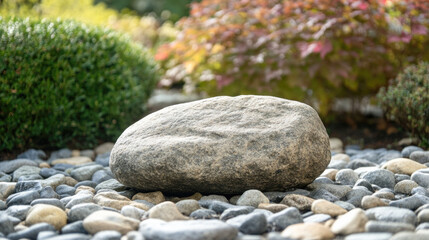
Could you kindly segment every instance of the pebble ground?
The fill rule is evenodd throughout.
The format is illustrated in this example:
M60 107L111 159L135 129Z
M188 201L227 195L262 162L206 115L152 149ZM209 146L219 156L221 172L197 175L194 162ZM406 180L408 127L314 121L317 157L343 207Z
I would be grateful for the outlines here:
M322 239L369 240L429 239L429 152L415 146L407 146L400 151L384 149L361 149L356 146L346 146L344 152L340 149L334 149L329 166L313 183L302 189L293 189L283 192L262 192L256 189L251 189L238 196L207 195L203 196L199 192L187 197L166 196L160 192L143 193L126 187L114 179L108 165L112 144L106 143L93 150L74 151L62 149L52 153L47 160L44 151L31 149L19 155L17 159L0 162L0 239L30 239L45 240L64 239L68 240L93 239L125 240L178 239L224 239L239 240Z

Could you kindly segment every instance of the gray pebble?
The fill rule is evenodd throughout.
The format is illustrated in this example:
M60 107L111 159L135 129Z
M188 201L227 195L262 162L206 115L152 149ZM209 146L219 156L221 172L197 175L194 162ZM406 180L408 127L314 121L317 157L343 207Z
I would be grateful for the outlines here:
M397 222L408 223L413 225L417 222L417 218L414 212L408 209L398 208L396 207L386 206L384 207L377 207L366 210L365 213L369 220L383 221L392 222Z
M52 152L48 160L49 164L50 163L54 160L64 158L68 158L72 157L72 151L70 149L64 148L57 151Z
M421 169L414 172L411 176L411 180L415 181L416 183L425 188L429 188L429 168L425 168L427 169Z
M71 164L59 163L61 164L57 164L52 167L52 168L61 172L63 172L67 170L68 169L73 169L75 166Z
M380 164L381 165L388 161L396 158L400 158L402 157L400 152L396 150L389 150L380 154L380 156L376 163Z
M7 205L5 201L1 200L0 201L0 211L5 210L7 207Z
M429 203L429 197L424 196L424 195L417 194L415 195L394 201L391 201L389 204L390 206L402 208L406 208L411 210L415 210L421 206L427 203Z
M22 153L17 156L18 159L24 159L37 160L37 159L41 160L46 159L46 154L43 150L29 149L28 150Z
M190 214L190 217L194 219L212 219L216 218L216 212L212 210L208 209L198 209Z
M72 170L70 174L71 176L72 177L78 181L91 180L92 177L95 172L103 169L103 166L96 164L98 165L86 165Z
M337 201L333 203L347 210L348 211L353 210L351 209L357 208L352 204L347 202L341 201Z
M110 152L105 152L107 153L100 154L96 156L95 161L96 163L101 165L105 167L109 166L110 156Z
M23 221L26 217L27 213L31 207L30 205L16 205L12 206L9 206L4 212L8 215L15 218L20 219L18 220Z
M45 240L52 237L56 236L59 234L55 231L42 231L40 232L39 232L37 236L37 240Z
M339 199L343 198L346 194L352 190L353 189L349 186L333 184L313 183L307 186L310 187L316 190L321 189L327 191L332 194ZM314 193L314 191L309 194L307 196L311 197Z
M17 182L20 177L23 176L39 175L40 177L40 179L42 179L39 173L41 169L39 167L35 166L34 166L25 165L20 167L13 172L13 181L16 182Z
M408 223L396 222L375 221L368 221L365 226L366 233L367 232L386 232L395 233L403 231L414 231L415 228L414 225Z
M264 195L268 198L270 202L279 203L280 203L282 199L286 196L287 193L285 192L263 192ZM235 204L231 201L230 199L230 203Z
M239 206L231 208L225 210L220 216L220 220L225 221L226 221L232 218L239 216L239 215L248 214L255 210L255 208L250 206Z
M222 202L229 203L228 199L225 196L212 194L213 195L204 196L199 200L203 201L207 201L205 200L214 201L218 201Z
M423 195L429 197L429 191L427 189L420 186L418 187L416 187L411 190L411 194L413 195L418 194Z
M58 235L50 238L44 239L47 240L89 240L91 239L91 235L89 235L78 233L72 233L70 234L66 234Z
M298 209L294 207L290 207L272 215L267 218L270 231L280 231L284 230L287 226L298 223L303 223L303 220L301 215Z
M68 214L68 218L69 222L73 222L77 221L82 220L88 216L92 213L103 209L102 207L96 204L92 203L84 203L73 206L69 211Z
M0 167L0 172L3 172L8 174L13 172L23 166L32 166L37 167L38 165L36 162L28 159L15 159L17 160L3 161L1 162Z
M94 182L89 180L85 180L85 181L78 182L75 186L75 188L78 188L80 186L87 186L91 187L95 189L97 185L98 184Z
M132 231L128 232L126 236L127 238L127 240L144 240L144 238L142 234L140 232L136 231Z
M410 158L411 159L417 162L424 164L429 162L429 151L415 151L411 153Z
M334 182L330 179L326 177L317 177L313 182L313 183L322 184L334 184Z
M410 178L410 176L405 174L395 174L395 181L396 183L400 182L404 180L409 180Z
M212 203L209 205L209 209L213 210L214 211L218 214L222 214L226 209L231 208L237 207L238 206L234 205L228 203L222 202L215 200L208 200ZM199 202L202 207L201 203L205 201L200 200Z
M362 186L368 189L369 191L374 192L374 190L372 186L369 182L364 179L360 179L357 181L356 182L354 186Z
M377 185L380 187L385 188L389 188L393 189L396 183L394 174L390 171L383 169L379 169L377 170L373 170L366 173L361 177L370 183Z
M102 231L98 232L93 236L92 240L120 240L122 236L120 232L111 230L105 230L107 231Z
M370 167L377 166L377 164L372 162L365 159L354 159L347 164L346 168L355 169L362 167Z
M429 239L429 233L423 233L405 232L401 232L396 234L389 240L425 240Z
M0 212L0 233L7 235L13 232L14 232L14 225L9 216L5 213Z
M30 190L26 191L17 193L11 195L7 198L6 203L9 207L15 205L28 205L34 200L39 198L40 196L39 192L34 190Z
M122 191L127 189L127 187L120 183L115 179L112 179L105 181L97 185L95 189L96 191L97 192L102 189L109 189L117 191Z
M63 203L59 200L55 198L40 198L32 201L30 205L33 206L37 204L46 204L55 206L60 208L64 210L65 210L65 207Z
M104 169L103 169L96 171L92 176L92 181L98 184L105 181L112 179L113 179L113 176L109 172Z
M15 186L15 191L16 193L31 190L39 191L43 188L41 182L39 181L19 181L21 182L17 182Z
M53 189L51 186L47 186L43 188L40 192L40 198L55 198L59 199L60 197Z
M70 223L66 225L61 229L61 233L64 234L77 233L88 234L88 233L85 229L83 225L83 220L78 220L80 221L77 221Z
M0 171L0 182L11 182L12 180L12 176L3 172Z
M63 195L74 195L76 189L73 187L63 184L62 184L58 186L57 186L55 190L58 193L56 194Z
M372 192L367 189L366 187L360 186L355 186L352 191L348 192L346 196L347 202L354 205L356 207L361 207L361 202L363 197L365 196L372 195Z
M391 238L392 234L390 233L354 233L356 234L351 234L347 236L346 236L344 240L388 240Z
M426 222L419 224L416 228L415 230L417 231L422 230L429 230L429 222Z
M357 182L359 178L358 176L353 170L349 169L343 169L338 171L335 177L335 181L343 185L352 185L352 186Z
M121 214L127 217L130 217L140 221L146 212L143 210L130 205L125 205L127 206L122 207L121 212Z
M264 233L267 229L267 220L264 214L260 213L249 213L251 214L242 215L232 218L226 221L226 223L236 228L241 232L245 234L259 235Z
M305 222L311 222L322 223L327 221L331 219L332 219L330 215L324 214L315 214L308 217L306 217L302 220Z
M404 148L403 148L401 152L401 156L404 158L410 158L411 153L415 152L416 151L425 151L421 148L416 146L408 146Z
M39 175L43 177L44 178L48 178L52 176L58 174L60 174L69 175L61 171L51 168L42 168L39 173Z
M7 237L12 240L25 239L37 239L37 236L39 232L44 231L54 231L55 229L55 227L50 224L46 223L39 223L35 224L26 229L22 230L21 231L9 234Z
M318 189L311 192L310 197L314 199L324 199L331 202L334 202L339 200L340 199L328 191L324 189Z
M33 174L35 175L28 175L20 176L17 180L17 182L23 181L38 180L44 179L43 178L42 176L38 174Z

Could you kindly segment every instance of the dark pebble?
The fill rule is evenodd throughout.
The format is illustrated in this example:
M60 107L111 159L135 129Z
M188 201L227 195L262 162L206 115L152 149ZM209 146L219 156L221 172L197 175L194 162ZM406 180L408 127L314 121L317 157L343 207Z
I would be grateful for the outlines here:
M346 165L346 168L355 169L362 167L370 167L378 165L365 159L355 159L351 161Z
M272 231L280 231L284 230L287 226L298 223L302 223L303 221L302 217L298 209L294 207L290 207L288 208L283 210L268 217L267 222L268 220L268 228Z
M211 202L211 203L208 208L214 211L218 214L222 214L225 210L229 208L233 208L237 206L228 203L222 202L215 200L205 200L203 201L199 201L200 204L203 208L202 202L208 201Z
M361 178L367 180L369 183L374 184L382 188L389 188L393 189L396 183L395 181L395 177L393 173L387 170L383 169L379 169L375 170L372 170L364 174Z
M60 196L67 195L74 195L76 189L73 187L63 184L60 184L62 185L57 186L55 190Z
M233 218L240 215L247 214L251 213L255 208L250 206L240 206L236 207L227 209L221 214L220 219L220 220L225 221L229 219Z
M43 188L40 192L40 198L55 198L59 199L60 197L53 189L51 186L47 186Z
M23 159L38 160L36 159L42 160L47 158L46 153L42 150L30 149L22 153L17 156L18 159Z
M6 203L9 207L15 205L28 205L34 200L40 197L40 195L38 191L32 190L28 190L30 191L26 191L17 193L11 195L7 198Z
M61 171L51 168L42 168L39 173L39 175L40 175L44 178L48 178L52 176L58 174L60 174L69 175Z
M80 221L77 221L70 223L66 225L61 229L61 233L64 234L77 233L88 234L88 233L83 226L83 220L78 220Z
M231 225L235 227L241 232L245 234L258 235L260 235L267 231L267 220L264 214L260 213L249 213L251 214L242 215L232 218L226 221L226 223Z
M400 208L404 208L412 210L416 210L417 209L423 205L429 202L429 197L423 196L425 195L416 194L409 197L407 197L394 201L392 201L388 204L391 206Z
M98 184L102 182L106 181L113 178L113 176L109 174L109 172L103 169L96 171L92 176L92 181Z
M216 218L216 212L212 210L208 209L200 209L196 210L190 214L190 217L194 219L212 219Z
M34 190L38 191L42 189L43 188L41 183L39 182L41 181L20 181L16 183L15 188L15 192L22 192L30 190Z
M94 182L89 180L85 180L85 181L80 182L75 185L75 188L78 188L80 186L87 186L91 187L95 189L95 188L97 185L98 184Z
M338 201L340 199L334 195L330 192L324 189L320 188L321 189L317 189L311 192L310 197L314 199L323 199L332 202Z

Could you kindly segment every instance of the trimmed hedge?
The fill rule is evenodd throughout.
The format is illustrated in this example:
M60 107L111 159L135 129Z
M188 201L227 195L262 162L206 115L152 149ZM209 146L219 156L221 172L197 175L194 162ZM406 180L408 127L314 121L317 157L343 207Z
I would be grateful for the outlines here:
M421 141L422 145L429 146L429 62L422 62L417 65L411 66L405 69L403 73L399 74L397 78L392 81L387 89L381 88L377 96L382 107L388 118L397 122L414 136L418 137Z
M19 150L31 147L63 147L69 145L76 147L92 147L100 140L116 140L123 130L143 114L143 104L148 98L158 79L155 63L146 51L126 37L112 31L101 28L91 27L71 21L40 21L14 18L4 19L0 19L0 150Z

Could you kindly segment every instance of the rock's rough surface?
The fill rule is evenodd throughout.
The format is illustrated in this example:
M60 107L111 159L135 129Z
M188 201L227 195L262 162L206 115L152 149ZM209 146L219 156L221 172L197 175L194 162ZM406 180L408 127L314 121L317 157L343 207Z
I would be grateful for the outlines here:
M261 191L275 191L309 184L325 169L330 160L330 151L329 140L326 130L314 109L302 103L268 96L250 96L228 97L222 96L168 107L147 116L125 130L116 143L111 153L110 166L116 178L125 185L147 191L156 191L180 193L192 193L196 192L232 194L241 193L249 189L257 189Z

